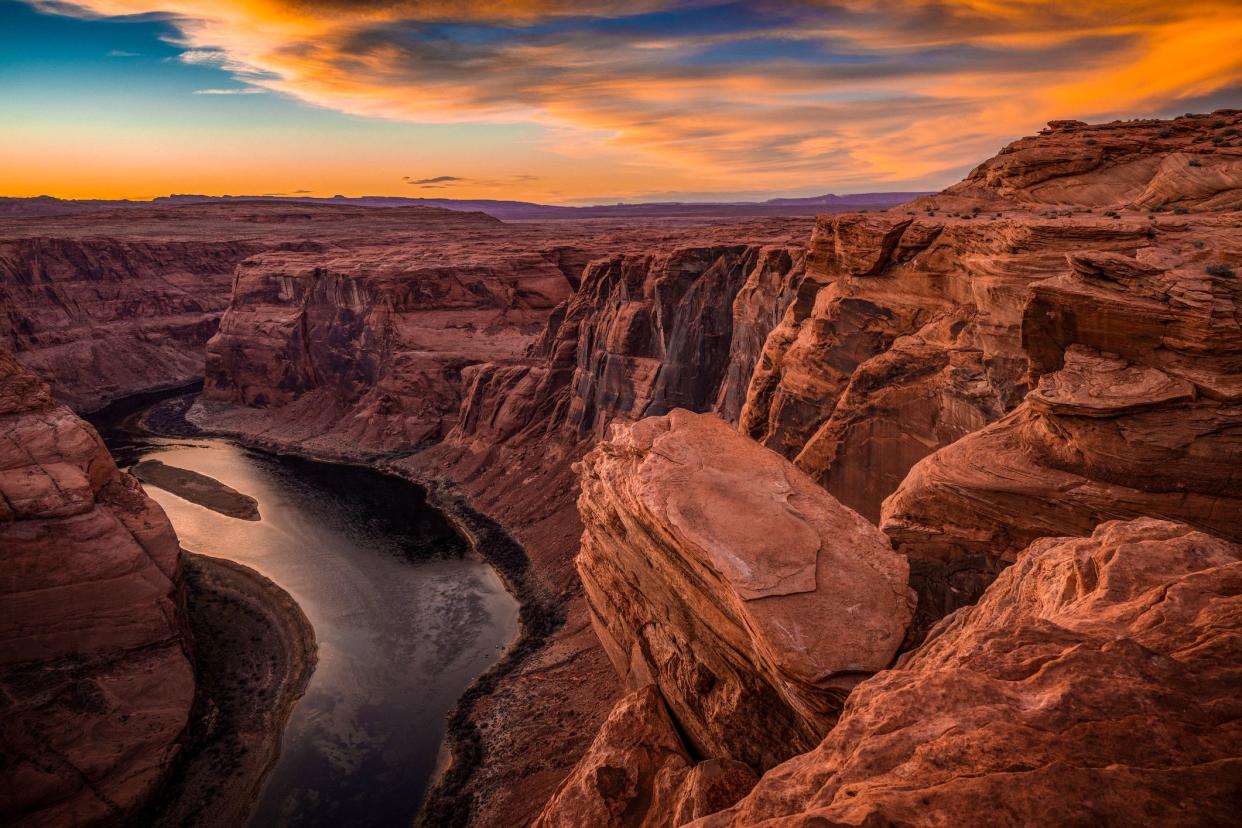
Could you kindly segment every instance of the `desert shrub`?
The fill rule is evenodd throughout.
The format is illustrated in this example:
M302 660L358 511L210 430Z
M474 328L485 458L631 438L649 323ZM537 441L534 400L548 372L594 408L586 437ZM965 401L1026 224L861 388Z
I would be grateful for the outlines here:
M1218 277L1231 278L1235 275L1231 267L1221 263L1217 263L1209 265L1205 268L1205 272L1209 275Z
M1156 133L1156 137L1160 139L1166 139L1172 137L1173 131L1169 128L1163 128Z
M1199 159L1191 159L1189 162L1189 166L1194 167L1200 167L1203 165Z
M1095 145L1099 142L1094 138L1088 138L1084 140L1086 145Z
M1189 209L1185 207L1179 207L1174 208L1173 212L1180 215L1189 214Z
M1211 128L1216 129L1221 129L1227 126L1227 122L1223 120L1216 120L1211 123Z

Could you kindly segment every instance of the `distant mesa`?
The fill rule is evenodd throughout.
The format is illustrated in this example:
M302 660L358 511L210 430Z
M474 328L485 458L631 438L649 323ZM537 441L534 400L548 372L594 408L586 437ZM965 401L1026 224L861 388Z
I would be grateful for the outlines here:
M468 212L482 212L502 220L537 220L599 218L809 216L820 213L863 209L884 210L931 193L917 192L879 192L845 195L828 194L802 198L780 198L759 202L647 202L581 206L547 205L523 201L484 199L418 198L392 196L349 197L339 194L326 198L292 195L228 195L174 194L145 201L123 200L79 200L61 199L45 195L31 198L0 198L0 216L51 216L138 207L172 207L191 204L244 201L344 204L367 207L421 206Z

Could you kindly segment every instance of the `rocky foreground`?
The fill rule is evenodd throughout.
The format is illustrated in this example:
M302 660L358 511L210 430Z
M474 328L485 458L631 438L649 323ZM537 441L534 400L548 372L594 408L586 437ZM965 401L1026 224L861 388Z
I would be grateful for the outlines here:
M207 345L205 392L189 415L197 424L272 448L361 461L416 479L492 518L522 545L499 562L530 608L521 653L454 724L476 762L432 793L426 814L474 825L765 825L1228 824L1242 804L1240 714L1242 435L1242 113L1227 111L1166 121L1060 123L1008 147L949 190L886 212L823 216L813 225L777 220L648 229L542 228L382 210L382 221L410 222L396 246L360 228L325 242L285 238L236 262L232 297ZM274 227L303 222L267 205Z
M51 398L48 387L0 349L0 555L4 574L0 586L0 733L4 759L0 803L7 825L121 824L141 808L165 776L178 752L195 693L177 537L160 507L144 493L137 480L119 471L94 429Z

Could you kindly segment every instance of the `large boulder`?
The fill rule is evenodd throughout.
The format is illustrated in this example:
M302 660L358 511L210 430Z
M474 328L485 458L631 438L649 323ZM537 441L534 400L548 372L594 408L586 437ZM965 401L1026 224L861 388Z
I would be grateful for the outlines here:
M848 692L863 678L891 664L911 616L906 562L892 552L884 535L856 513L842 506L788 461L745 438L713 416L678 410L618 428L581 463L583 539L577 562L596 629L615 667L632 688L654 682L697 756L736 759L762 770L817 742L832 725Z

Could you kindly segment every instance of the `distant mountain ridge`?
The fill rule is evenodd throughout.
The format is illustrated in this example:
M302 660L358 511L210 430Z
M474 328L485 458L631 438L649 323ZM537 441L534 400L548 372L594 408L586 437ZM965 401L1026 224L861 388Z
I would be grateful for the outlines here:
M0 216L48 216L138 207L172 207L188 204L241 201L278 201L283 202L341 204L368 207L423 206L459 211L479 211L503 220L639 217L668 217L813 215L817 213L864 209L887 209L928 193L916 192L878 192L842 195L829 194L802 198L779 198L758 202L669 202L623 203L574 207L510 200L431 198L415 198L395 196L332 197L278 196L214 196L191 194L175 194L146 201L124 200L70 200L47 196L24 198L0 197Z

